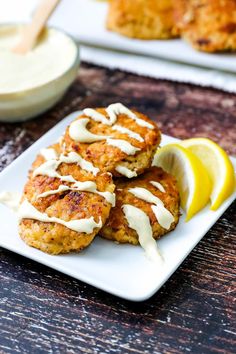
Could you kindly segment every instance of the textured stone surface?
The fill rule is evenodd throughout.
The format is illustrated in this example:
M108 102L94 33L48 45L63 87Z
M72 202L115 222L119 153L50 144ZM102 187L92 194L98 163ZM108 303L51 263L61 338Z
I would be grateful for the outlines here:
M0 351L4 353L192 353L236 353L234 292L235 288L235 270L236 204L234 203L214 226L160 291L149 300L143 303L132 303L117 298L8 251L0 249L0 277L1 281L0 296ZM104 106L110 103L120 101L149 115L158 122L164 133L181 138L200 135L212 138L219 143L230 153L236 155L236 96L212 89L146 78L84 64L76 81L62 101L49 112L36 119L20 124L0 124L0 170L4 168L16 157L68 113L89 106Z

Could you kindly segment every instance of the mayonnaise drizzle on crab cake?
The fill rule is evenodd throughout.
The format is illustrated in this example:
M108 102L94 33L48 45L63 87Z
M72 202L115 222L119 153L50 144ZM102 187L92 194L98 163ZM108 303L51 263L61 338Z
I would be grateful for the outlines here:
M65 151L78 153L85 159L104 172L110 172L116 177L124 176L131 178L143 173L146 169L150 167L153 156L160 142L161 136L160 132L156 124L143 114L129 109L120 103L110 105L106 108L91 109L91 108L84 109L83 114L70 124L63 138L63 142L65 147Z
M28 244L45 252L53 254L66 253L72 251L79 251L89 245L104 224L109 214L111 207L115 205L114 185L110 174L101 172L90 162L84 159L77 153L71 152L67 155L61 153L59 144L57 144L47 149L43 149L36 159L34 163L24 190L22 200L18 209L19 225L19 232L22 239Z
M116 206L111 209L109 218L99 234L105 238L122 243L140 244L144 249L148 258L154 261L159 262L161 258L155 240L159 238L176 227L179 219L179 195L175 179L160 168L156 167L152 167L143 174L135 178L129 180L125 179L116 179Z

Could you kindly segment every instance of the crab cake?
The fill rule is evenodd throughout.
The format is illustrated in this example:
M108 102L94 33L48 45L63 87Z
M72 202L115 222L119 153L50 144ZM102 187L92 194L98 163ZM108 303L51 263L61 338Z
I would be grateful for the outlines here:
M175 13L177 24L181 32L182 37L188 41L196 49L208 52L231 51L236 51L236 0L175 0L174 4L176 8Z
M178 222L180 213L179 207L180 203L179 195L175 179L169 174L165 172L159 167L151 167L147 172L140 176L131 180L123 179L116 180L116 206L111 209L110 215L105 225L102 229L99 234L105 238L122 243L130 243L136 245L140 242L139 227L141 234L146 232L142 224L146 222L145 218L150 220L146 228L151 228L153 239L158 239L165 234L175 228ZM135 214L131 216L134 211L138 217L135 220Z
M107 29L117 32L127 37L145 39L166 39L176 37L178 32L174 22L172 0L111 0L109 3L109 9L107 17Z
M55 145L47 149L43 149L34 162L25 187L19 211L20 222L19 227L19 232L22 239L29 245L51 254L67 253L71 251L79 251L88 246L92 241L105 222L108 217L111 207L115 203L114 186L111 174L105 173L99 173L97 169L90 163L81 158L78 154L73 153L65 155L60 153L59 145Z
M111 172L115 177L125 176L129 178L135 177L144 172L144 170L150 167L153 156L160 142L161 136L160 132L156 124L143 114L136 111L130 110L118 102L105 108L90 109L90 108L84 110L82 115L77 118L67 129L62 142L67 152L74 151L78 153L85 159L89 161L103 172Z

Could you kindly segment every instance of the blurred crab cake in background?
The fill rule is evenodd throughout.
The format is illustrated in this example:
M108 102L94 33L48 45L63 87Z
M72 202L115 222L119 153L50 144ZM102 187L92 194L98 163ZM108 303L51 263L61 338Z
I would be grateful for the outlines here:
M175 7L175 16L177 25L180 30L182 38L186 39L195 49L208 52L231 51L236 51L236 0L175 0L173 3Z
M26 184L18 213L20 219L19 228L19 232L22 239L29 245L51 254L67 253L71 251L79 251L88 246L92 241L105 222L108 217L111 207L115 205L114 185L111 174L101 172L89 162L82 158L79 154L72 152L66 155L60 152L59 143L47 149L42 149L34 162Z
M172 0L110 0L109 5L109 9L107 17L107 29L121 34L122 35L133 38L148 39L166 39L178 36L178 31L176 26L175 26Z
M120 103L110 104L107 108L89 109L91 108L84 109L83 114L73 121L67 129L62 141L63 146L67 152L75 152L81 155L85 159L89 161L101 171L106 172L110 172L117 177L124 176L130 178L136 177L150 167L153 156L161 140L161 134L156 124L143 114L129 109Z
M179 195L175 179L169 174L165 172L159 167L151 167L149 170L140 176L131 180L121 179L116 179L116 206L112 208L106 224L102 229L99 234L105 238L122 243L130 243L136 245L140 243L143 248L148 252L152 252L155 247L154 239L158 239L165 234L175 228L178 222L180 214L179 203L180 205Z

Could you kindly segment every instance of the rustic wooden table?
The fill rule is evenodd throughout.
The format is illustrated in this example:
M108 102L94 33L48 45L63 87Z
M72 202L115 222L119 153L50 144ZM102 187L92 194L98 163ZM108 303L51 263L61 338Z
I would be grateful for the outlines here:
M0 315L0 353L7 353L187 353L236 353L234 291L235 244L233 244L236 234L236 204L234 203L198 245L178 270L156 295L146 302L136 303L124 301L27 259L2 249L0 251ZM21 124L0 124L0 169L4 168L37 139L66 115L72 111L89 106L103 106L113 102L120 101L129 106L134 107L156 120L164 133L181 138L199 135L212 138L219 143L231 154L236 155L236 96L211 89L141 77L118 71L113 71L86 64L83 64L77 80L64 98L54 109L38 118Z

